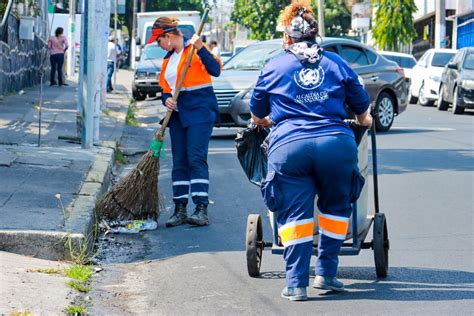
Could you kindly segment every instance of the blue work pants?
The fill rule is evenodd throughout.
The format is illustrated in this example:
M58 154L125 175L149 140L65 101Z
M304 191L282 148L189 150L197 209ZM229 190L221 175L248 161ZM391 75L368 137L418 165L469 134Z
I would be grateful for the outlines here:
M336 276L338 261L338 254L346 236L352 208L351 203L356 201L362 188L364 181L358 170L357 148L353 137L343 134L332 135L298 140L282 145L271 152L268 158L268 175L262 186L262 191L266 204L270 210L276 212L279 233L284 249L284 258L286 262L286 279L288 287L307 287L309 282L309 266L313 249L314 215L314 202L316 194L318 195L318 207L320 211L318 216L320 237L318 247L318 258L315 274L330 277Z

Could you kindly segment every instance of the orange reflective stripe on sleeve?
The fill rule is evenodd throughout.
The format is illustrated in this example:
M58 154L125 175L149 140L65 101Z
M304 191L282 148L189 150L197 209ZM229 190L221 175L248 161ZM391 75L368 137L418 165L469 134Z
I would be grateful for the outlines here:
M314 223L313 219L307 219L303 220L300 220L288 223L280 227L279 230L282 243L285 247L306 242L314 240L313 239Z
M338 216L324 214L320 213L318 216L319 228L320 232L328 236L336 239L340 239L344 240L346 236L348 230L349 222L349 218L342 217Z

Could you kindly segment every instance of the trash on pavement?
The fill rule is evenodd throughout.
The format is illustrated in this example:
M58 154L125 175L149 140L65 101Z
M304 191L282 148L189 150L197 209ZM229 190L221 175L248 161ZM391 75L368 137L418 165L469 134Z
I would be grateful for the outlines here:
M158 227L158 223L154 220L131 220L113 221L107 222L103 220L100 225L100 227L106 230L105 236L109 233L124 233L133 234L138 233L145 230L154 230Z

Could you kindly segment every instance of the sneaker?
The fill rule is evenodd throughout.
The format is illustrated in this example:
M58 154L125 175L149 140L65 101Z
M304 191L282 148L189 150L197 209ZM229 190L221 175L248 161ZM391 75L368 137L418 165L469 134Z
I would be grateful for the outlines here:
M298 288L292 287L286 287L282 290L281 295L281 297L287 299L291 301L306 301L307 299L307 292L305 287Z
M344 284L335 277L316 276L313 285L313 287L318 289L335 291L340 292L344 291Z

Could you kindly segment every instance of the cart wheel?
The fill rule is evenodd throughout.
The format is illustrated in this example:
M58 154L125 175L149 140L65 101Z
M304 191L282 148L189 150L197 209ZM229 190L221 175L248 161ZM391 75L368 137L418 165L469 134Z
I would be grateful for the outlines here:
M389 246L388 233L386 221L384 213L377 213L374 218L373 239L373 245L376 273L378 277L386 277L388 273L388 256Z
M259 276L262 257L264 247L263 238L262 223L260 215L256 214L249 214L247 222L246 245L247 268L249 276L253 277L257 277Z

